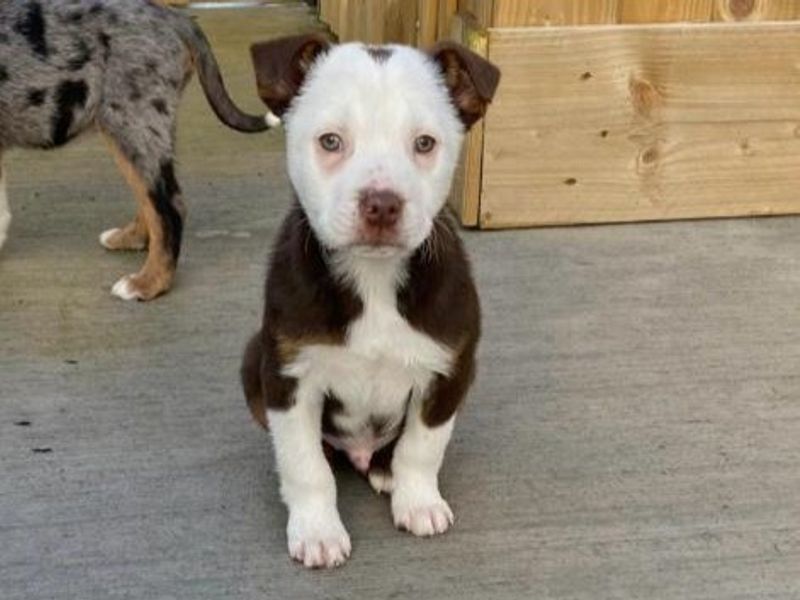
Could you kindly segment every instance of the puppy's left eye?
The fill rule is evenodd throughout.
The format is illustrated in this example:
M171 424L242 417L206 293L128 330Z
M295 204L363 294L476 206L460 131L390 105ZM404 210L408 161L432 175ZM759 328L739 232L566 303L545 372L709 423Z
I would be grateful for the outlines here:
M414 144L414 148L416 153L421 154L428 154L433 150L436 145L436 140L432 137L428 135L421 135L415 139Z
M321 135L318 140L321 147L327 152L333 153L338 152L342 149L343 144L342 139L338 134L332 133L326 133Z

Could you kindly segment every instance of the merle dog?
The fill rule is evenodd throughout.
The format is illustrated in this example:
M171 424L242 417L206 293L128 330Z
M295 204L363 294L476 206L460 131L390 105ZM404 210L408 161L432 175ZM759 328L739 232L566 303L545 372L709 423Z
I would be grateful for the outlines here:
M174 168L175 120L181 94L195 67L209 103L221 122L241 132L263 131L271 125L263 116L246 115L235 106L225 90L216 61L201 30L185 16L149 0L1 0L0 5L0 247L5 240L10 219L2 167L2 150L12 147L56 148L94 126L104 134L123 174L138 200L138 213L130 224L103 232L99 241L110 250L149 250L141 272L121 278L112 288L112 293L124 299L149 300L167 291L172 283L180 249L185 210Z

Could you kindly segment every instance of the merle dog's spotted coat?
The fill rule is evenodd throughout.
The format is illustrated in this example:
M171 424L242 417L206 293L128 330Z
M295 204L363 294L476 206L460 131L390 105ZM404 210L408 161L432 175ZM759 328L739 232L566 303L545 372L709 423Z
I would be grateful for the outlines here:
M268 128L263 118L244 114L237 109L225 91L217 64L202 33L189 18L148 0L3 0L0 4L0 158L5 147L57 148L94 125L108 140L126 179L136 194L140 204L137 218L126 227L108 231L100 239L108 249L149 249L147 262L140 273L121 279L114 288L114 293L124 298L150 299L169 289L180 250L184 210L174 166L175 120L180 96L194 69L198 69L201 84L214 111L224 123L241 131L261 131ZM0 170L0 246L4 241L9 218L2 175Z

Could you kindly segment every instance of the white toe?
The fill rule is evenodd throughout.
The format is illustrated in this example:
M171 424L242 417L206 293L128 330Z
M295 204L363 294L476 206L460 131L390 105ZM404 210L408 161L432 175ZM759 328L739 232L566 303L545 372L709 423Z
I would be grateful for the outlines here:
M379 494L384 494L391 495L393 488L393 479L391 473L380 470L373 470L369 472L368 477L369 482L374 491Z
M411 500L398 499L395 494L392 504L392 509L395 526L401 529L408 531L414 535L424 537L445 533L453 523L454 519L453 513L446 501L440 498L423 502L415 502Z
M280 126L282 122L280 118L270 111L265 116L265 121L269 127L275 127Z
M288 547L290 556L308 568L334 568L342 565L350 555L351 549L351 542L348 534L335 511L326 511L326 515L297 513L290 514L289 522L287 528Z
M140 299L141 297L131 283L130 278L133 276L129 275L122 278L115 283L111 290L111 294L127 301Z
M99 237L100 244L109 250L114 248L108 244L109 239L120 231L120 228L112 228L101 233Z

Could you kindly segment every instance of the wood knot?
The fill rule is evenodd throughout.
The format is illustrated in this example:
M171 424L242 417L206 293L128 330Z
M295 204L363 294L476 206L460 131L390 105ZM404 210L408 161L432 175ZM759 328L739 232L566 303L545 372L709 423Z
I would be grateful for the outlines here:
M658 148L654 147L650 147L643 151L641 155L641 162L645 165L650 165L658 161L659 157L659 153Z
M661 95L653 84L646 80L632 77L629 84L629 88L632 104L637 113L643 116L648 117L661 101Z
M751 17L756 7L756 0L722 0L724 15L734 20L745 20L750 17Z

